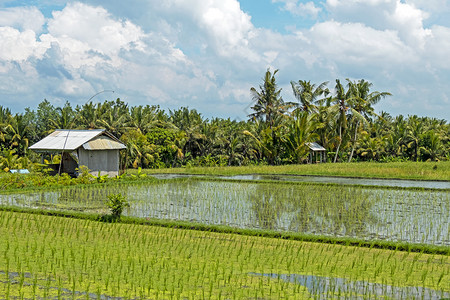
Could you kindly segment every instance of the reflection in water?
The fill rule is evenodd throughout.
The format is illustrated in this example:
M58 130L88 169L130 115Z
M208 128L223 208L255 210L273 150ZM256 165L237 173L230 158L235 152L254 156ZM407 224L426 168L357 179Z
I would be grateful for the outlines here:
M252 210L253 210L257 221L260 227L264 229L276 229L278 220L285 210L285 203L278 198L274 189L270 189L269 186L261 185L256 188L255 192L249 195Z
M0 205L5 205L102 212L108 211L104 202L110 194L122 193L132 206L123 214L138 217L190 221L206 224L231 226L241 228L260 228L281 231L300 232L309 234L354 237L369 240L378 239L450 246L450 193L446 191L421 191L384 189L380 190L346 186L300 185L273 183L228 182L219 181L177 180L170 181L111 186L77 187L45 192L31 192L19 194L0 194Z
M259 184L249 196L251 207L261 228L268 229L277 229L281 225L277 223L284 220L286 224L281 227L287 227L290 232L318 233L356 236L363 232L367 226L376 222L375 216L371 212L371 208L378 201L364 190L335 187L331 192L329 187L317 186L292 186Z
M398 287L384 284L361 281L353 281L342 278L316 276L312 275L292 274L273 274L249 273L249 275L256 276L263 276L281 280L292 283L299 284L306 287L311 295L316 299L327 299L330 297L333 299L377 299L381 298L402 299L441 299L450 297L450 293L422 287Z
M411 180L397 179L383 179L361 178L338 177L326 176L300 175L275 175L268 174L264 175L240 175L226 176L208 175L219 179L244 180L265 180L276 181L297 182L320 183L326 184L328 183L346 185L360 185L375 186L398 187L405 187L410 188L414 187L418 188L437 189L446 190L450 189L450 181ZM207 175L181 174L152 174L153 177L160 179L189 178L190 177L204 177Z

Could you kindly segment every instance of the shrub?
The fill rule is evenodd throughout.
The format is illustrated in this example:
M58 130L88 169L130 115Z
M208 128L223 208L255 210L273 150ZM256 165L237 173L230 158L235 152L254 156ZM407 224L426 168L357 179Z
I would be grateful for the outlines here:
M120 218L121 215L125 207L130 207L129 203L121 193L117 193L119 194L112 194L108 196L108 201L107 199L106 204L110 209L112 216L117 217L115 218Z

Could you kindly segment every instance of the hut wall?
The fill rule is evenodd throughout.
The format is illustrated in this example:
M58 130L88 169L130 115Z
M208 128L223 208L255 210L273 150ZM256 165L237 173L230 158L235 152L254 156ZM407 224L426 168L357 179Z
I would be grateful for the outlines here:
M78 152L79 158L79 166L84 165L89 168L91 175L98 176L99 170L101 175L108 175L112 177L119 175L119 150L91 150L89 151L81 148Z
M61 173L66 173L72 176L75 176L76 170L77 166L78 167L77 163L73 158L68 152L63 152L62 158L63 156L63 161L61 167ZM60 171L59 170L59 163L57 166L56 172Z

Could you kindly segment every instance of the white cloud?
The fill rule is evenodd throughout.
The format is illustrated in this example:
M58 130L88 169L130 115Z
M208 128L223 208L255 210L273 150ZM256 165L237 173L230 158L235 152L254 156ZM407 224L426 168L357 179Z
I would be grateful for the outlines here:
M333 61L347 64L366 65L375 65L384 64L388 65L395 64L409 63L415 60L415 56L412 50L404 45L398 36L396 32L387 30L383 31L377 30L360 23L341 23L334 21L326 21L328 22L319 23L312 27L308 35L312 43L314 43L321 55Z
M46 50L46 46L36 40L35 32L31 30L26 30L22 32L14 28L10 27L0 27L0 60L11 61L23 61L27 60L31 56L41 57Z
M282 9L288 11L294 15L305 17L310 17L314 19L318 18L318 14L322 11L322 8L316 6L314 2L310 1L306 3L300 2L299 4L299 0L272 0L273 3L280 2L284 3L284 5Z
M30 30L39 33L42 29L45 22L45 18L41 12L35 7L14 7L10 8L6 8L0 9L0 27L13 27L21 31L25 31Z
M424 28L423 21L428 17L428 13L417 8L412 4L404 3L399 0L327 0L326 5L333 19L340 22L361 23L379 30L390 30L398 32L400 38L408 45L423 49L425 38L431 34L429 30Z
M428 14L418 9L411 5L398 2L394 13L388 17L392 20L393 28L397 28L400 34L409 45L413 45L415 44L421 48L424 48L425 38L431 35L431 31L428 29L424 29L423 24L424 19L428 18Z
M420 9L430 13L445 13L450 11L450 4L448 0L408 0L406 3L411 4Z
M48 42L57 43L63 52L66 63L75 68L85 65L94 65L100 62L109 62L116 66L120 65L119 55L120 51L134 49L144 51L145 45L141 40L146 36L139 27L126 20L114 20L110 14L102 7L94 7L77 2L73 3L69 3L62 11L57 11L53 12L53 18L48 21L48 34L42 36L42 39Z
M187 35L194 40L198 38L204 45L203 49L211 49L218 55L231 58L237 56L252 61L258 61L259 55L250 48L250 41L255 35L253 24L251 22L251 17L240 9L240 3L236 0L224 0L220 1L210 0L172 0L164 2L165 13L172 12L173 14L180 15L179 21L184 21L180 27L181 33ZM196 36L196 32L201 32L200 37Z
M434 70L437 69L445 69L450 70L450 61L448 58L450 51L450 28L441 26L434 26L431 28L432 36L427 39L426 50L427 50L424 55L424 61L428 62L425 66L432 66Z
M433 107L438 107L434 114L441 117L449 109L449 101L444 94L449 79L450 27L425 24L436 17L438 0L428 2L421 0L330 0L324 1L276 0L293 14L315 18L320 13L321 18L330 17L310 27L285 33L254 26L250 15L242 11L237 0L131 0L127 3L112 1L80 0L84 3L71 2L42 21L42 14L34 8L14 8L0 11L0 95L8 95L2 105L13 106L33 106L44 98L71 101L75 106L97 91L114 88L117 96L133 105L159 104L164 108L178 108L183 105L198 109L203 115L246 118L245 107L251 103L249 88L259 86L266 68L279 69L277 80L286 101L294 100L289 83L293 80L305 79L317 83L330 80L329 88L333 87L335 78L365 79L373 82L375 90L392 92L395 96L382 103L382 108L394 114L433 113ZM25 22L20 15L37 16L34 21ZM427 105L422 105L423 97L418 95L427 95Z

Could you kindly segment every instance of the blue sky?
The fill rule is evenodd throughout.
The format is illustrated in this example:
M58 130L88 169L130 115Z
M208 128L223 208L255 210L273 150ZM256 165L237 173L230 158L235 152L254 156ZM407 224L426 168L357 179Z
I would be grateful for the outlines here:
M450 99L448 92L450 77L450 4L445 0L332 0L314 1L292 0L142 0L117 1L88 0L70 1L62 0L0 1L0 105L11 108L15 112L22 112L27 107L34 109L45 98L58 107L68 101L73 105L83 105L94 93L107 89L116 90L114 95L105 93L95 97L94 101L112 100L118 97L132 105L159 105L164 109L174 109L184 106L197 109L206 117L220 117L245 120L251 105L250 87L258 87L266 69L279 69L277 79L285 101L295 101L289 81L308 80L317 83L328 81L332 90L336 79L343 81L364 79L373 83L373 90L390 92L394 95L376 105L376 111L386 111L392 115L418 115L450 120Z

